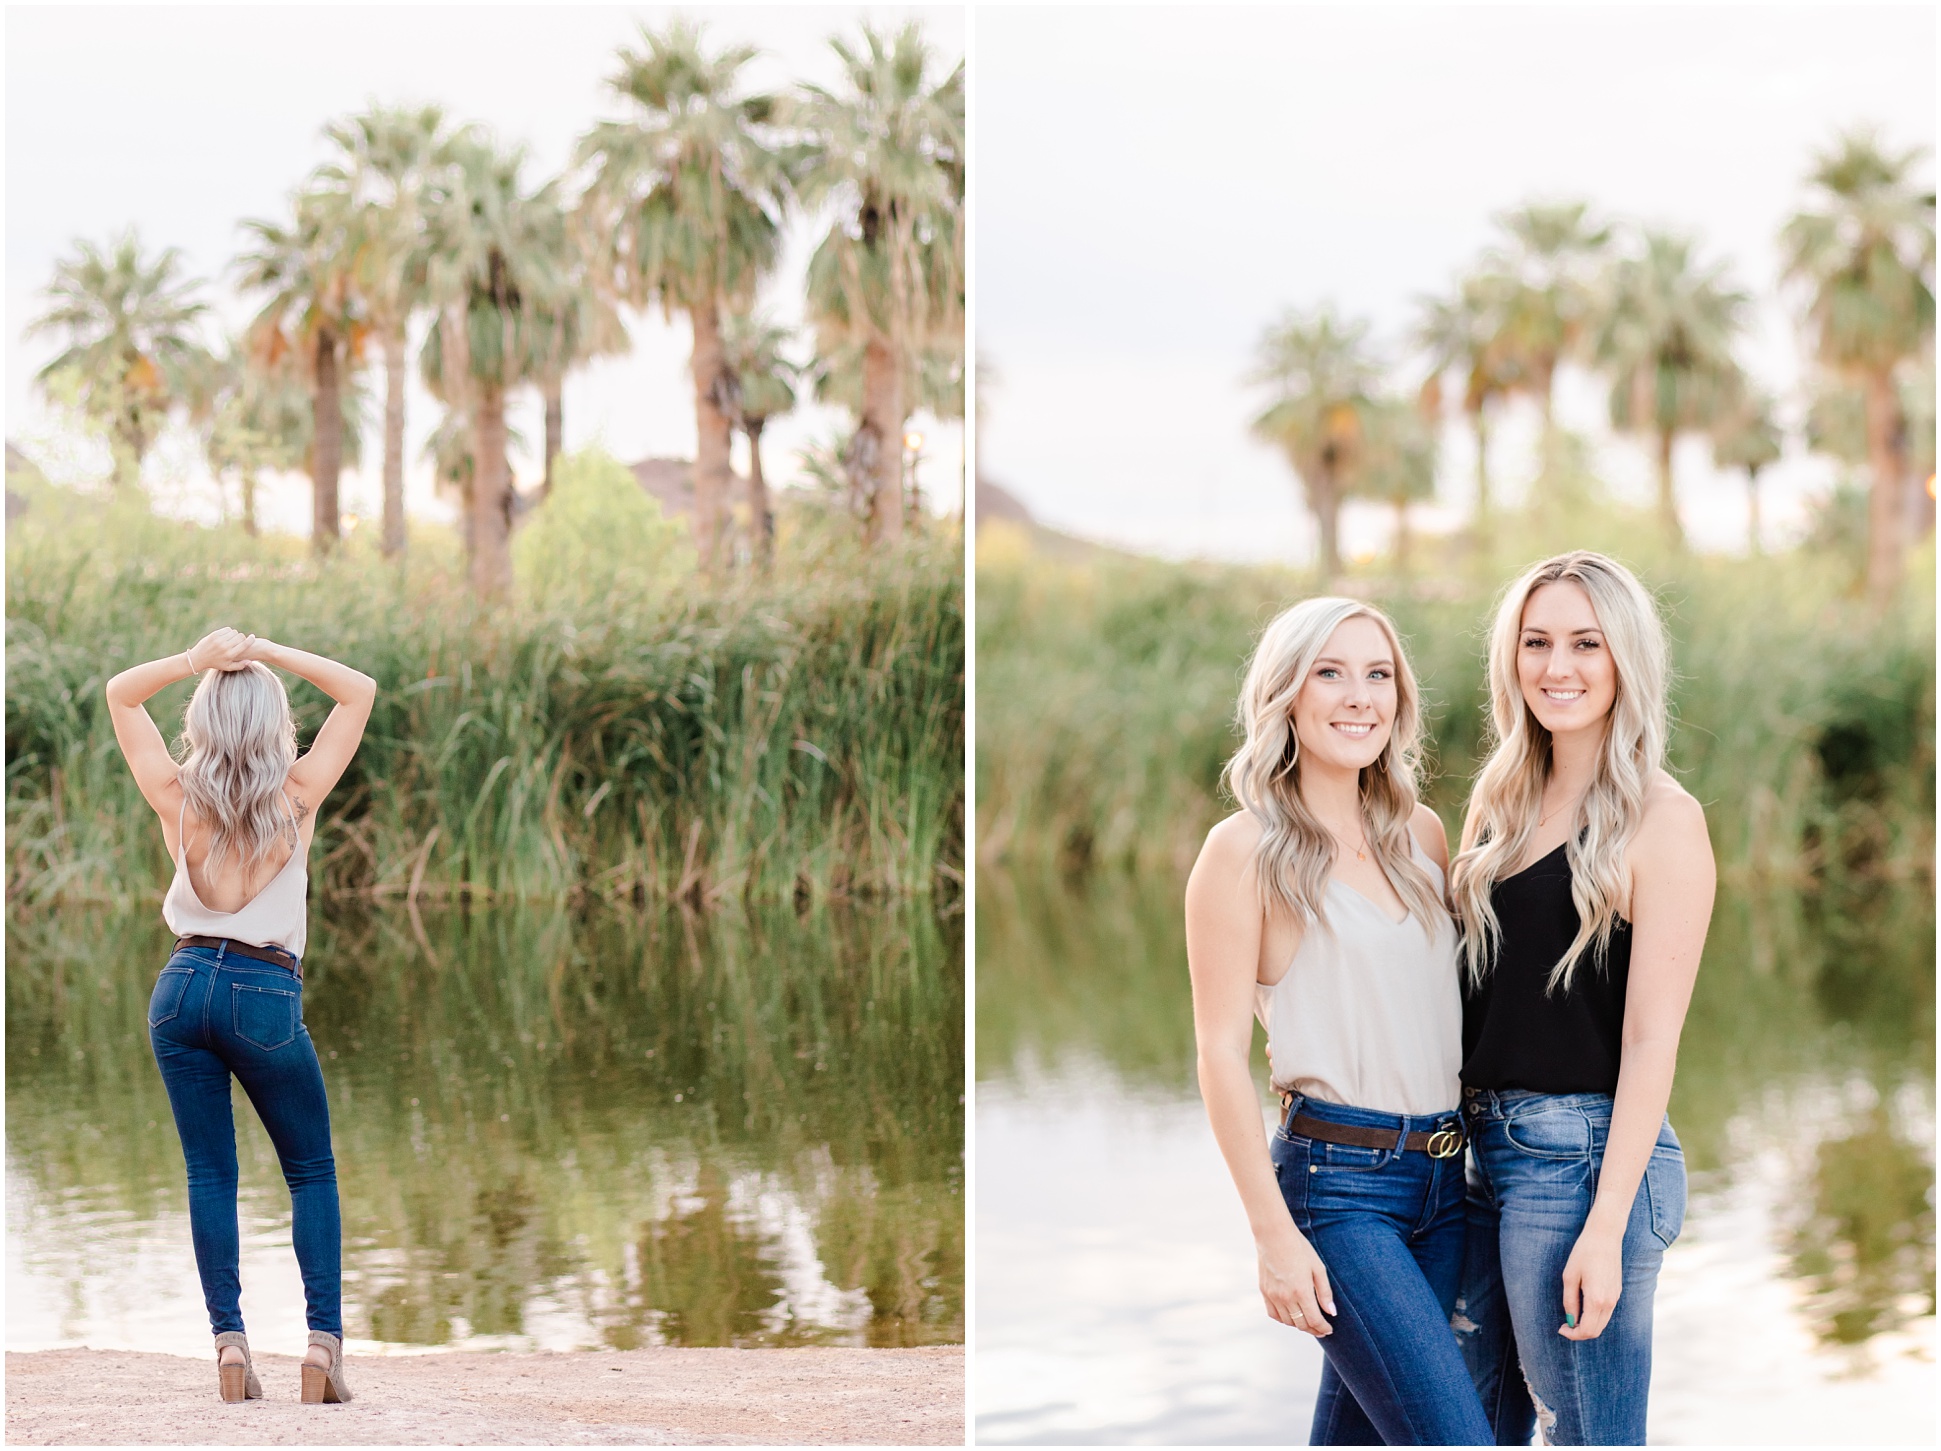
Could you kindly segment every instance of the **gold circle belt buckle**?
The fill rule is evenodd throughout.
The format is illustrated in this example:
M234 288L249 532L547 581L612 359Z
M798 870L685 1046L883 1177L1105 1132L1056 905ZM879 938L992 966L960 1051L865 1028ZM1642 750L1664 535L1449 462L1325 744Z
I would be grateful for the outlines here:
M1461 1151L1464 1141L1461 1129L1444 1128L1438 1130L1431 1134L1425 1146L1426 1151L1432 1158L1443 1159L1453 1157Z

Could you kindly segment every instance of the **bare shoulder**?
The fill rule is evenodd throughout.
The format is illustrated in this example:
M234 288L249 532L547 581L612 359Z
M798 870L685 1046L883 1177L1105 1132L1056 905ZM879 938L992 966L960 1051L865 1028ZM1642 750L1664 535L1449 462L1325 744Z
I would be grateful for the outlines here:
M1446 869L1449 855L1446 829L1438 813L1425 803L1418 803L1411 818L1410 828L1414 836L1431 859Z
M1639 834L1665 844L1682 840L1709 840L1706 820L1702 804L1667 772L1659 769L1647 788Z
M1667 773L1660 771L1647 788L1643 818L1627 856L1641 879L1668 882L1710 880L1715 868L1704 810L1700 802Z
M1209 831L1188 882L1189 898L1199 891L1238 886L1251 872L1253 855L1263 833L1262 825L1249 811L1241 810L1220 821Z

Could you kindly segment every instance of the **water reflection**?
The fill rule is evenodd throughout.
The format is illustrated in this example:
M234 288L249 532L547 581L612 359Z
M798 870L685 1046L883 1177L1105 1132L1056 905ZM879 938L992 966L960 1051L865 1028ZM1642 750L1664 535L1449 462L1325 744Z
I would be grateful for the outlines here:
M394 1346L915 1345L962 1340L962 977L957 925L903 912L691 918L500 911L335 914L313 926L305 1016L326 1066L344 1210L347 1327L352 1338ZM190 1276L181 1156L145 1038L144 1002L168 938L146 914L117 920L61 916L12 925L8 938L10 1269L32 1293L10 1297L10 1343L100 1342L116 1282L174 1252ZM287 1245L288 1203L266 1135L239 1103L247 1286L252 1245Z
M1755 1330L1772 1341L1766 1369L1784 1381L1793 1440L1815 1419L1855 1428L1837 1379L1876 1376L1863 1420L1884 1436L1901 1397L1931 1432L1932 1361L1906 1361L1932 1339L1934 1306L1932 898L1920 886L1871 886L1867 906L1723 892L1686 1028L1672 1110L1693 1175L1687 1234L1668 1259L1660 1310L1653 1438L1697 1427L1707 1405L1781 1402L1783 1394L1721 1383L1761 1363ZM1036 1239L1055 1245L1041 1270L1070 1292L1111 1298L1122 1347L1112 1389L1094 1397L1117 1417L1108 1440L1284 1440L1306 1422L1285 1408L1313 1367L1291 1341L1274 1349L1252 1323L1252 1263L1243 1223L1221 1220L1231 1196L1198 1107L1178 883L1097 879L1065 889L1009 882L989 872L979 881L979 1094L993 1116L980 1122L980 1241L1028 1256ZM1016 1441L1088 1439L1071 1384L1100 1370L1074 1365L1057 1389L1063 1409L1026 1378L1035 1322L1065 1311L1037 1303L1031 1273L987 1256L980 1308L980 1437ZM1137 1199L1139 1212L1077 1219L1035 1191L997 1199L1004 1186L1065 1173L1063 1166L997 1163L1002 1154L1087 1156L1087 1199L1096 1206ZM1233 1325L1224 1376L1244 1360L1261 1365L1262 1386L1238 1385L1214 1407L1205 1366L1163 1338L1191 1321L1197 1334ZM1722 1359L1681 1348L1681 1336L1716 1338L1719 1314L1739 1324L1752 1294L1774 1311ZM1245 1292L1229 1306L1215 1307L1211 1277L1188 1284L1172 1268L1194 1259ZM1212 1169L1221 1200L1187 1200L1183 1180ZM1171 1288L1142 1297L1129 1288L1158 1277ZM1137 1422L1125 1415L1133 1397L1153 1403Z

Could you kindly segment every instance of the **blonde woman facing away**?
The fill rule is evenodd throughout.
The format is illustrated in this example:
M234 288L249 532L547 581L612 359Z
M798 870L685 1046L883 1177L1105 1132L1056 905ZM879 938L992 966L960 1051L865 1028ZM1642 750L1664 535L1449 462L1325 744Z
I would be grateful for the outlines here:
M1716 874L1701 806L1664 771L1668 661L1663 628L1649 595L1629 572L1610 558L1581 550L1541 562L1507 589L1489 640L1489 682L1495 746L1477 779L1450 881L1464 933L1464 1115L1471 1142L1468 1252L1461 1313L1454 1323L1499 1444L1528 1444L1536 1421L1549 1444L1643 1445L1650 1374L1653 1293L1663 1254L1682 1228L1686 1195L1683 1155L1666 1115L1679 1040L1712 910Z
M1462 1267L1464 1234L1459 1081L1461 1007L1455 932L1442 894L1447 845L1439 819L1417 800L1418 693L1392 623L1360 601L1320 597L1289 608L1265 629L1246 676L1238 711L1246 739L1227 767L1227 782L1243 808L1211 831L1187 886L1186 911L1201 1093L1256 1238L1261 1290L1270 1316L1320 1338L1326 1359L1310 1432L1312 1444L1481 1444L1493 1439L1450 1325ZM1272 1082L1283 1098L1280 1124L1268 1142L1248 1061L1255 1013L1267 1027Z
M105 690L118 742L144 797L157 813L175 870L162 912L178 942L159 975L149 1009L151 1044L168 1093L187 1168L192 1241L217 1348L220 1394L226 1402L261 1396L240 1313L237 1165L230 1088L232 1075L243 1087L270 1136L292 1197L294 1246L305 1290L310 1347L300 1373L303 1402L349 1401L342 1365L339 1205L324 1082L302 1015L302 970L307 918L307 857L319 806L346 769L361 739L377 689L369 676L331 660L222 628L178 654L130 668L111 679ZM285 688L270 666L288 670L322 689L338 703L300 760ZM184 760L173 759L143 702L166 685L202 673L184 716Z

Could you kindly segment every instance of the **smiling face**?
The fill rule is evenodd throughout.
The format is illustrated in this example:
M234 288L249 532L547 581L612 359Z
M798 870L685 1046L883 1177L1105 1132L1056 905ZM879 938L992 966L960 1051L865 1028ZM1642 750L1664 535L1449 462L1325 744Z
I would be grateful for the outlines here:
M1378 760L1389 741L1398 703L1395 652L1384 629L1370 617L1358 616L1345 620L1333 632L1304 679L1294 702L1292 716L1303 764L1356 772Z
M1518 679L1523 699L1540 724L1555 737L1589 729L1601 729L1617 698L1617 671L1590 597L1580 585L1563 579L1535 589L1525 601L1516 658Z

